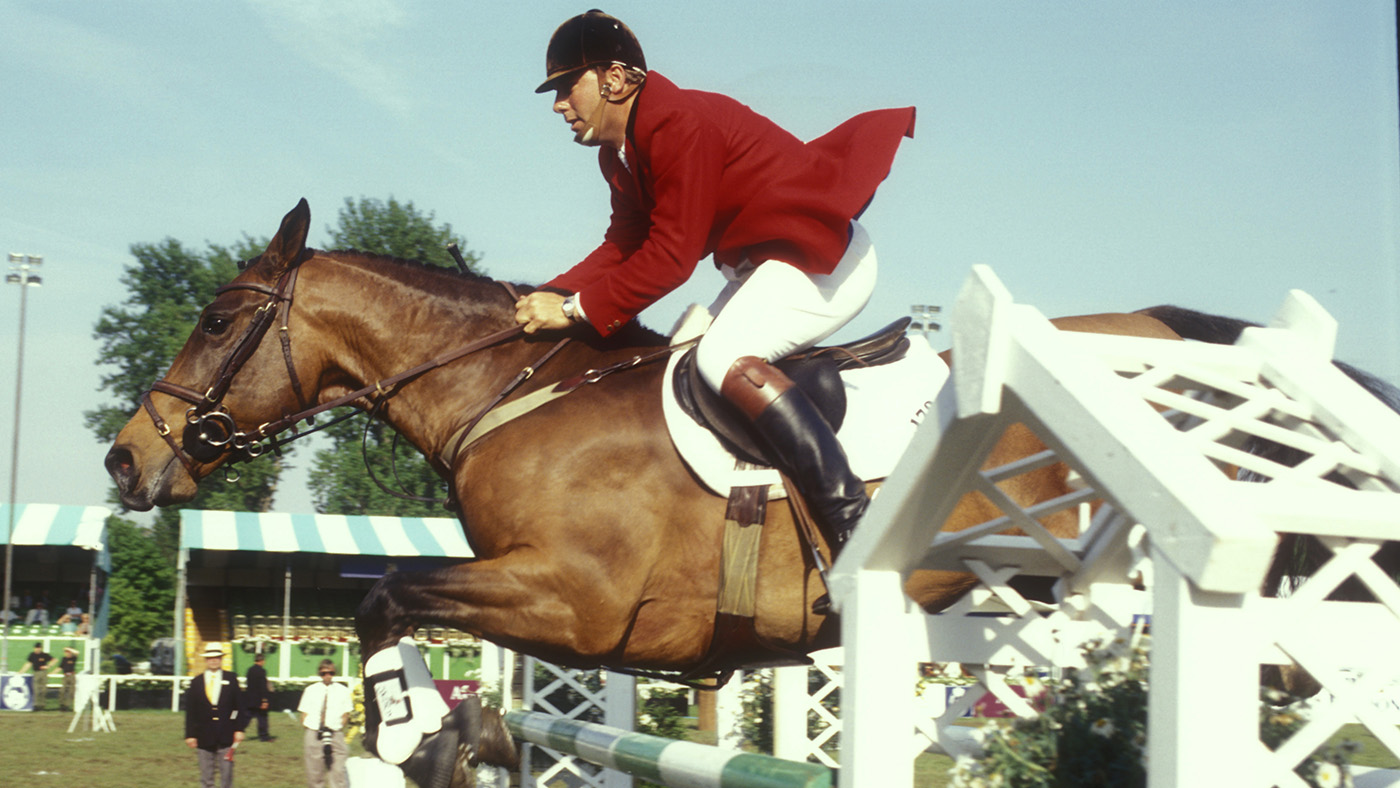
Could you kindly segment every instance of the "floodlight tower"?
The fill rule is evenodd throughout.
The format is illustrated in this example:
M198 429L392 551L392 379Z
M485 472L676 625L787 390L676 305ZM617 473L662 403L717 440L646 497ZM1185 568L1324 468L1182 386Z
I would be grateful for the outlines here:
M8 673L8 647L12 593L13 552L14 530L17 511L17 476L19 460L23 356L28 287L41 286L41 278L32 272L43 264L42 256L9 253L8 258L10 270L6 277L6 283L20 285L20 299L18 345L15 373L14 421L8 507L7 537L5 545L5 572L3 602L0 614L4 619L0 628L0 674Z

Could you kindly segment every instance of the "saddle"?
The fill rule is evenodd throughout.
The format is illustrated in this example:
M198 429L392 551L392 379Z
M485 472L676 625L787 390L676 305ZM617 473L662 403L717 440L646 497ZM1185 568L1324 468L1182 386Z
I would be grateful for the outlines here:
M834 432L840 429L846 414L846 396L839 372L857 366L878 366L902 359L910 346L905 332L913 319L904 317L866 337L839 345L813 348L778 360L774 365L792 380L820 410ZM742 460L764 466L769 464L759 440L746 419L735 407L704 383L695 367L694 349L690 348L678 362L674 375L674 394L682 410L696 422L712 431L726 447Z

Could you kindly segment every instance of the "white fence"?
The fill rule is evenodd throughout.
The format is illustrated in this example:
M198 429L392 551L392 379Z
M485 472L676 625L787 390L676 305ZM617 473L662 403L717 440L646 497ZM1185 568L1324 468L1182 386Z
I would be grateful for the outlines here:
M952 381L834 568L832 580L846 647L841 787L912 785L912 760L891 757L890 742L910 741L910 754L932 742L953 753L971 746L949 735L954 708L930 727L917 726L906 677L920 661L974 664L981 685L1016 705L1004 683L1006 671L1030 665L1075 665L1084 636L1126 630L1135 614L1151 611L1153 632L1149 748L1149 786L1301 786L1292 769L1347 721L1359 721L1398 756L1400 737L1370 701L1400 673L1400 589L1372 559L1400 531L1400 418L1331 365L1335 323L1306 294L1292 293L1270 329L1249 329L1235 347L1060 332L1030 307L1016 305L988 269L978 268L962 291L952 318L955 359ZM1260 666L1292 660L1304 665L1336 699L1275 753L1259 741L1257 693ZM1284 599L1265 599L1258 592L1281 533L1312 533L1333 553L1325 566ZM912 605L901 589L907 574L919 568L973 571L982 583L958 610L929 616ZM1063 460L1083 479L1084 492L1065 500L1021 508L1002 492L1006 480L1037 466ZM1045 454L1004 468L981 468L993 441L1012 423L1029 425L1050 449ZM967 492L980 491L1001 508L1003 517L955 534L938 532L949 510ZM1036 521L1046 510L1080 505L1090 499L1105 501L1077 539L1053 539ZM1240 450L1246 439L1256 436L1297 448L1309 459L1289 469ZM1017 574L1055 578L1055 605L1033 606L1008 583ZM1363 582L1379 602L1337 602L1326 597L1352 576ZM1222 467L1242 466L1272 479L1269 483L1236 482ZM962 615L980 603L1007 611L995 619ZM1028 536L998 536L1012 524ZM1354 489L1326 480L1340 474Z

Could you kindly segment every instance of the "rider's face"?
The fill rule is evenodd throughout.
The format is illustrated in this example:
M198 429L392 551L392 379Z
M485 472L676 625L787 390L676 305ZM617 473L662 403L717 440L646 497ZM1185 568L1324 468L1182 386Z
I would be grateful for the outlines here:
M560 87L556 92L553 111L561 115L574 133L574 141L582 145L593 146L601 145L598 128L607 105L601 94L601 86L597 70L590 68L582 71L577 79L570 85Z

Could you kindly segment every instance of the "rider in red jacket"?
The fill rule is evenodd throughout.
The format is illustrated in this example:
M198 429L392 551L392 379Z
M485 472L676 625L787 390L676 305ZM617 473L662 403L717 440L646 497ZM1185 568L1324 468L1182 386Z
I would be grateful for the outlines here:
M741 103L724 95L680 88L659 74L648 72L639 42L622 22L597 10L567 20L552 36L546 55L546 80L536 92L555 92L554 111L562 115L580 144L599 148L600 168L611 189L612 218L602 244L577 265L517 302L517 320L530 332L584 322L606 337L689 278L700 259L711 254L728 282L710 311L716 318L696 349L699 376L747 415L775 461L799 489L834 550L843 545L868 504L863 483L853 475L830 426L799 388L768 363L824 339L854 317L866 303L874 286L877 259L863 228L855 221L887 174L901 139L913 134L914 108L874 111L857 116L807 144Z

